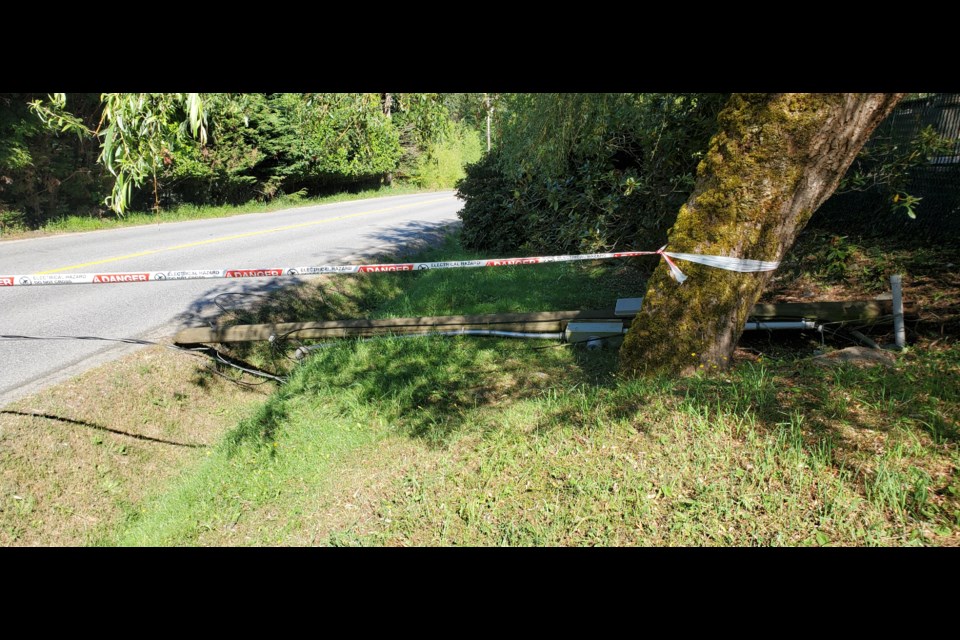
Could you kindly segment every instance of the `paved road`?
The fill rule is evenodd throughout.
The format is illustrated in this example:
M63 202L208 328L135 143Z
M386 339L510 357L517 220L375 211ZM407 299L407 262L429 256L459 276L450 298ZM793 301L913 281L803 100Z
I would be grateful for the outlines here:
M455 222L460 203L450 191L373 199L208 220L164 224L24 240L0 242L0 274L65 273L265 267L349 263L437 232L443 226ZM154 339L171 335L184 326L206 326L206 320L219 312L211 301L216 294L232 291L262 292L297 281L293 278L178 281L107 285L73 285L0 288L0 334L40 335L82 335ZM73 341L0 341L0 406L137 348L113 343ZM295 224L297 229L280 230Z

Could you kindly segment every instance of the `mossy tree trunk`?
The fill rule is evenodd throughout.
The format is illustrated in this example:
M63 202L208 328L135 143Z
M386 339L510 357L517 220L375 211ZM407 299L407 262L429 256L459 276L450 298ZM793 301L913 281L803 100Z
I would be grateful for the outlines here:
M708 254L779 262L816 209L833 193L838 183L876 126L885 118L904 94L734 94L718 117L718 128L698 169L695 188L668 234L668 251ZM640 313L635 317L621 350L620 369L628 375L666 373L685 375L700 369L726 368L750 311L774 272L738 273L682 261L677 263L690 278L681 285L670 278L666 264L660 263L649 282Z

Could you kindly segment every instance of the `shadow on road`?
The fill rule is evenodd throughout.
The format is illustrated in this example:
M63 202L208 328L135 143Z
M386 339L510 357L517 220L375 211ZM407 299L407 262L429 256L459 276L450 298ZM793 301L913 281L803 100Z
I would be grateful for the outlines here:
M351 311L341 307L331 307L321 291L318 300L310 300L315 292L306 295L297 291L305 284L319 280L313 277L281 277L265 279L224 280L204 292L190 303L174 320L181 327L207 326L211 327L260 322L316 321L349 317L337 312ZM459 227L460 223L437 223L411 221L370 232L361 235L362 242L373 249L355 252L350 260L337 262L345 264L391 260L403 260L412 253L440 243L447 234ZM271 300L270 319L264 319L264 313L255 311ZM344 275L331 278L347 278L356 276ZM292 293L279 293L289 287ZM281 265L286 266L313 266L309 265Z
M461 222L434 223L419 221L412 221L363 234L361 237L371 245L382 247L386 244L390 246L389 252L395 255L407 255L412 252L421 250L427 246L439 244L446 235L455 230L460 228Z

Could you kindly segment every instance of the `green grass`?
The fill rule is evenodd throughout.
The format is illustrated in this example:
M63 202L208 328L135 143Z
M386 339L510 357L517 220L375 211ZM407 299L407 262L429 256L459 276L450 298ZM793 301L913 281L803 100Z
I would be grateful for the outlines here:
M111 213L105 217L79 216L67 216L48 222L38 229L31 229L15 224L6 225L0 224L0 238L7 239L99 230L160 223L226 217L247 213L268 212L297 207L312 206L370 198L421 193L429 190L410 185L398 185L352 193L348 192L313 198L307 198L294 194L263 202L252 201L241 205L182 205L156 213L146 212L130 212L120 218Z
M130 516L103 544L164 545L303 544L368 545L955 545L960 539L960 456L957 425L960 414L960 344L941 340L936 349L914 348L891 369L842 367L825 371L802 358L739 359L733 370L681 379L622 380L615 371L616 354L609 350L589 352L532 340L419 338L343 341L314 353L253 417L242 422L200 463ZM428 272L322 280L295 293L278 294L254 317L291 320L311 309L329 317L417 315L601 307L640 291L636 272L621 265L564 265ZM470 258L452 242L421 257L426 260ZM265 346L246 352L261 362L290 363Z

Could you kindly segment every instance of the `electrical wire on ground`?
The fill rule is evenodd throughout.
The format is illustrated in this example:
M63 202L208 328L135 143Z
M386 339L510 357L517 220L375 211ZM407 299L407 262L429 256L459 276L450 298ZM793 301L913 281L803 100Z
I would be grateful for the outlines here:
M213 360L217 365L225 365L246 374L262 378L261 382L251 383L228 376L216 368L206 365L204 369L232 383L246 387L257 387L271 380L284 385L288 378L265 371L236 358L224 354L212 346L202 345L184 345L168 344L137 338L119 338L83 335L65 335L43 336L16 334L0 334L0 341L95 341L152 346L159 346L205 359ZM222 296L250 296L268 298L268 295L242 292L224 292L213 297L212 302L225 314L236 314L236 310L224 307L219 300ZM295 362L297 361L283 354L287 358ZM321 300L325 301L321 292Z
M49 341L75 340L84 341L98 341L155 346L159 346L178 351L185 352L198 357L206 356L220 364L229 366L247 374L263 378L265 382L255 383L250 383L232 378L214 368L206 367L211 372L227 380L243 386L258 386L270 380L283 384L287 379L259 369L253 366L223 354L215 348L203 345L185 346L161 343L149 340L133 338L115 338L96 336L39 336L12 334L0 334L0 341L17 341L26 340Z
M219 365L225 365L252 376L263 378L258 384L235 379L208 365L204 368L216 375L241 386L252 387L259 386L271 380L284 385L288 378L267 372L236 358L224 354L215 348L207 345L176 345L135 338L115 338L96 336L41 336L0 334L0 340L66 340L99 341L156 346L160 346L199 357L207 357ZM535 351L576 346L589 343L596 345L612 339L622 339L624 335L613 335L586 338L582 340L546 345L512 348L511 351ZM302 360L287 355L279 345L303 329L294 329L279 335L270 337L270 349L296 364L301 364ZM212 297L212 303L225 315L230 314L237 316L237 309L224 307L218 299L225 296L248 296L270 299L270 294L239 292L224 292ZM435 331L420 334L416 333L368 337L367 339L406 337L454 336L477 337L500 337L493 332L488 336L472 336L468 333ZM859 342L827 326L838 325L838 329L854 323L848 320L819 323L822 343L824 332L859 345ZM503 324L515 324L512 320L492 320L470 324L494 327ZM892 315L878 317L867 323L857 323L856 328L865 328L892 318ZM447 327L462 326L463 322L433 323L429 328L436 329ZM525 320L524 324L553 323L557 320ZM321 345L310 345L314 348L333 346L338 343L325 343ZM318 290L321 302L326 305L322 290ZM557 339L553 335L547 335L542 339ZM297 340L303 350L307 348L301 340Z

